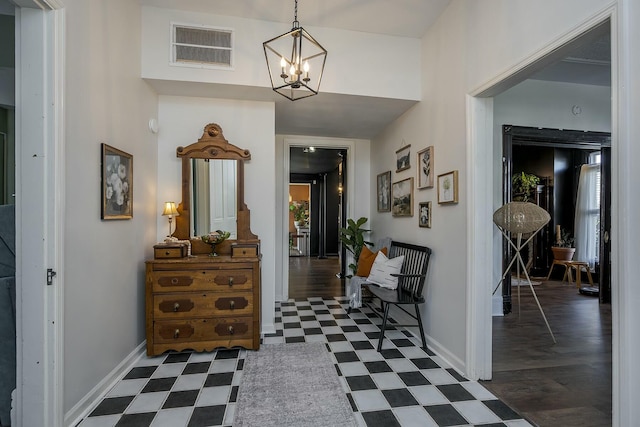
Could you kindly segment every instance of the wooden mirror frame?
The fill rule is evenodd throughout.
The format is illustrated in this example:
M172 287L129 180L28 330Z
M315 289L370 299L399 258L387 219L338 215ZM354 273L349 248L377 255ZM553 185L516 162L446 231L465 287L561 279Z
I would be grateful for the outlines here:
M180 215L175 217L176 225L174 236L182 240L190 240L192 237L190 233L191 227L190 221L191 181L191 159L225 159L238 161L237 168L237 238L236 243L258 243L260 239L250 230L250 212L244 201L244 161L252 159L249 150L242 149L230 143L225 139L221 128L218 124L210 123L205 126L202 137L196 142L185 147L179 146L176 151L177 157L182 158L182 200L177 209ZM200 253L202 248L204 252L210 251L210 246L205 244L198 239L192 239L192 253ZM227 244L220 248L222 252L226 252Z

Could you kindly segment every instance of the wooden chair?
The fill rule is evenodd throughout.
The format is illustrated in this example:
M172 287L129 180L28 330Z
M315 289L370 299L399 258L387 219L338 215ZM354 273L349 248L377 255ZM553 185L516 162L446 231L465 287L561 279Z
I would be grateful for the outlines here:
M405 256L400 274L394 275L398 277L398 288L394 290L383 288L374 284L365 284L375 298L379 299L381 311L384 313L377 349L379 353L381 350L388 319L390 306L396 306L418 322L415 324L393 324L393 327L400 326L418 326L423 348L427 348L419 306L425 302L423 291L431 253L431 249L427 247L393 241L389 250L389 258L394 258L401 255ZM414 305L415 315L403 307L407 305ZM379 315L378 311L373 311Z

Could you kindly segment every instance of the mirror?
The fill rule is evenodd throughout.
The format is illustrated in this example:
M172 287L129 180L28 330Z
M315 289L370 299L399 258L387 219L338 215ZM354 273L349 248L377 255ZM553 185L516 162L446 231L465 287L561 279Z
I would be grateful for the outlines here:
M191 162L193 172L191 181L192 211L190 220L193 225L190 230L191 237L197 237L216 230L225 230L231 233L230 239L237 239L236 225L237 217L237 188L236 184L237 168L237 160L222 159L218 160L200 159L193 158Z
M224 138L221 127L213 122L205 126L203 135L198 141L185 147L179 146L176 151L178 157L182 159L182 201L178 207L179 216L176 217L176 229L173 236L183 240L190 239L218 229L236 232L230 239L243 243L259 243L259 238L250 231L250 212L244 202L244 161L252 159L250 152L231 144ZM198 239L192 239L192 253L198 253L199 242L205 250L210 249Z

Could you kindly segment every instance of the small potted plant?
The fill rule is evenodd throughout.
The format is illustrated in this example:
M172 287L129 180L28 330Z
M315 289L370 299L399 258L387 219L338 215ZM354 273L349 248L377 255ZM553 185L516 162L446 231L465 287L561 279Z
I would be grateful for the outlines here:
M558 225L556 229L556 241L551 249L553 253L554 259L568 261L572 260L575 250L574 243L574 239L571 235L566 229L562 228Z
M308 219L308 215L307 204L303 202L299 202L295 201L289 205L289 211L293 213L294 219L294 226L299 227L305 225Z

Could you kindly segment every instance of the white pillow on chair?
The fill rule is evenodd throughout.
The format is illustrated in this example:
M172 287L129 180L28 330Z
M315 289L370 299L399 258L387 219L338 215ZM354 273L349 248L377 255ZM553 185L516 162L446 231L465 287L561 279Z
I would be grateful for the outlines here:
M391 275L394 274L399 274L401 270L404 259L404 255L389 259L382 252L378 252L373 264L369 275L367 278L367 282L376 284L382 287L390 289L397 289L398 285L398 278Z

